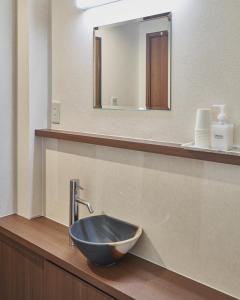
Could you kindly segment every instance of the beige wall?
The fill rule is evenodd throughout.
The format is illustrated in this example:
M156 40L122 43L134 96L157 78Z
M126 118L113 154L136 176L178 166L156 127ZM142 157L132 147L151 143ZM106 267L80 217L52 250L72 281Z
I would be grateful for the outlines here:
M50 0L19 0L17 8L17 37L18 41L17 54L17 70L18 74L17 87L17 180L17 211L19 215L29 218L35 217L43 214L43 198L44 191L42 177L42 155L41 142L35 139L35 128L47 127L47 123L49 91L48 86L49 64L48 60L49 52L49 45L48 41L50 28Z
M238 125L240 109L239 95L240 61L240 24L239 20L240 2L236 0L204 0L148 1L126 0L107 6L81 13L75 9L71 0L52 0L52 100L62 102L61 125L54 127L74 130L179 142L186 142L192 139L196 108L222 102L226 103L232 120ZM145 233L134 253L167 268L240 298L239 280L240 276L240 218L239 185L240 171L239 167L165 156L72 143L46 140L46 216L68 225L69 179L79 177L85 189L82 196L91 202L98 212L104 212L143 226ZM92 109L92 79L93 75L92 52L92 26L105 24L167 11L173 11L173 25L172 112L148 112L97 111ZM86 209L81 207L81 215L87 214ZM236 130L236 138L240 134Z
M16 45L15 41L16 37L15 25L16 9L16 4L14 0L0 0L0 216L7 215L16 212L16 179L15 175L16 171L16 138L15 133L16 121L15 123L16 115L16 67L15 60L16 52L15 54Z
M133 253L174 271L236 296L240 297L239 283L240 273L240 230L240 206L239 201L240 187L239 183L240 173L239 167L157 155L125 150L115 149L61 141L48 140L46 148L46 216L62 223L68 225L69 199L69 181L73 178L79 178L84 189L81 196L91 202L97 213L104 212L108 214L142 226L144 230L144 236ZM83 205L81 209L81 216L87 216L88 212Z

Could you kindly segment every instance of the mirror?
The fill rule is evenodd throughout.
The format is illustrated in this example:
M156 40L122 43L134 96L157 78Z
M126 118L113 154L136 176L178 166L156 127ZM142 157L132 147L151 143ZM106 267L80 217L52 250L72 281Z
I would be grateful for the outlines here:
M94 28L94 108L105 109L147 110L170 110L171 106L171 13L168 13L159 15L137 19L125 22Z

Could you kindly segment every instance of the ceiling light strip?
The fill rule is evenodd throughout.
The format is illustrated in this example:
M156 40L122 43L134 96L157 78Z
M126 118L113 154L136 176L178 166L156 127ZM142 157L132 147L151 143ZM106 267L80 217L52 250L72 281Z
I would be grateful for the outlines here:
M76 4L77 8L81 9L82 10L86 10L91 8L100 6L120 1L121 0L76 0Z

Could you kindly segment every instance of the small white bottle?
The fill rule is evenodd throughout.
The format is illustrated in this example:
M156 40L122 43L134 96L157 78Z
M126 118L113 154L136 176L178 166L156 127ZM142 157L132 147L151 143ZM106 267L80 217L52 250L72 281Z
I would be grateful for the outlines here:
M233 137L234 125L228 122L227 119L225 112L225 105L214 105L212 106L220 109L220 113L218 116L218 121L213 123L211 129L211 145L212 149L217 150L225 151L230 150L233 145Z

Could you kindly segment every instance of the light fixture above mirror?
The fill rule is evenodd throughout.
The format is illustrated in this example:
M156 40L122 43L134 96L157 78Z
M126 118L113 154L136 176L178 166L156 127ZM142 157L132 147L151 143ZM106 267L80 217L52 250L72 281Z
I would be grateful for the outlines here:
M85 10L95 7L104 5L109 4L111 3L121 1L119 0L76 0L76 4L77 8L82 9L80 10Z

